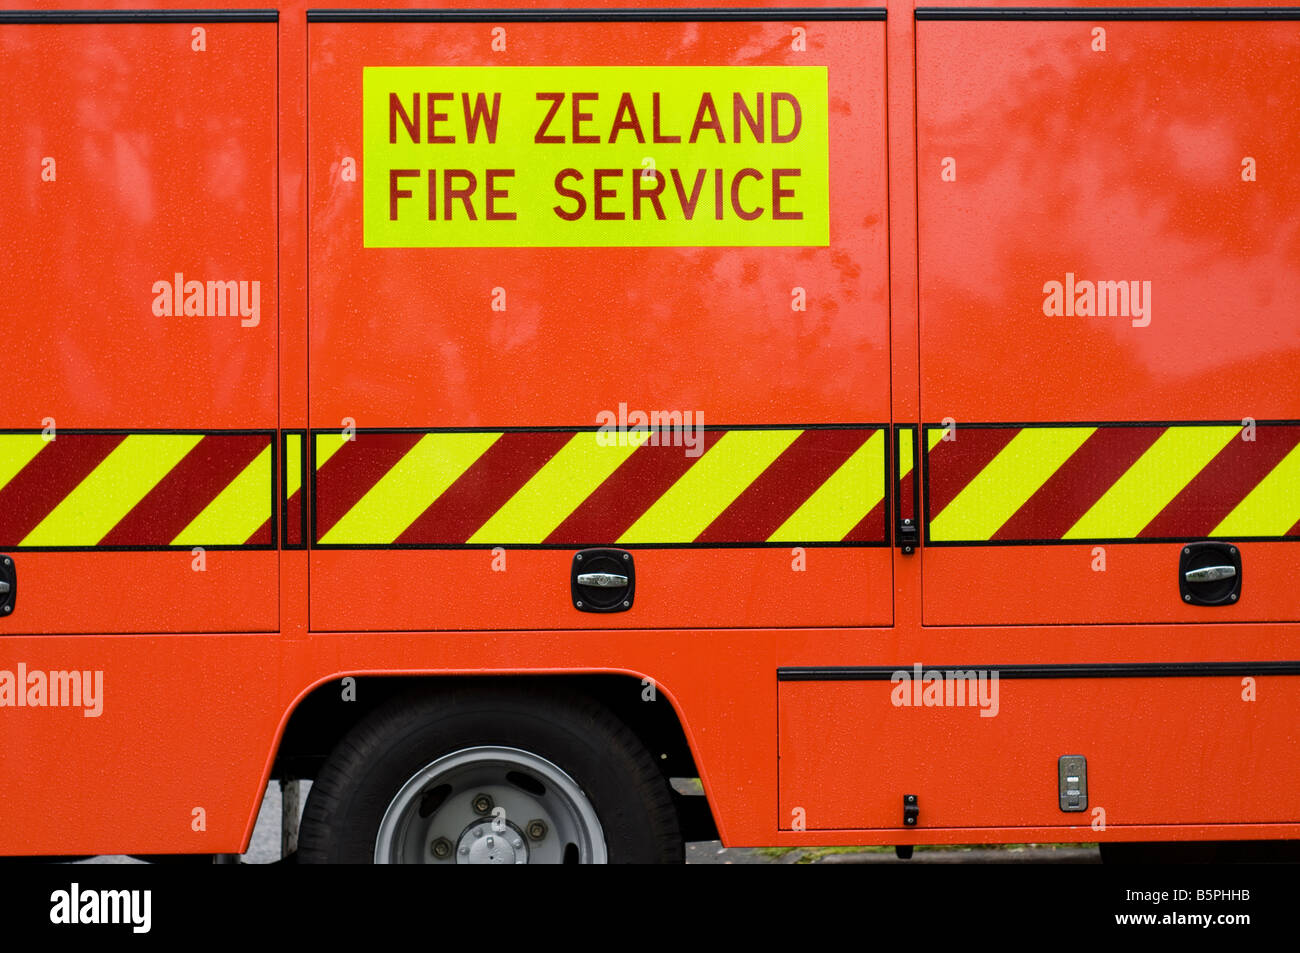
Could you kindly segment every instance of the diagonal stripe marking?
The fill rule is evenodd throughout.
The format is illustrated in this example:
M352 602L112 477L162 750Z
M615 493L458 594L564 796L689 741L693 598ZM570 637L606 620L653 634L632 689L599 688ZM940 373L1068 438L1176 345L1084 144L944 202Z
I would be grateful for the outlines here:
M47 442L42 434L14 434L0 436L0 489L6 485L45 447Z
M620 538L619 543L691 542L695 540L723 510L804 431L792 429L760 431L728 431L687 470Z
M1026 428L1020 431L989 463L930 523L930 537L936 541L981 541L990 539L1096 430L1090 427Z
M500 437L501 433L431 433L423 436L319 541L328 544L391 544Z
M913 432L909 429L903 429L899 431L900 438L898 442L898 479L902 480L912 471L914 454L913 447Z
M578 432L526 483L469 538L468 543L497 543L526 544L541 543L635 451L649 439L650 431L631 431L624 441L599 432Z
M1171 426L1061 538L1066 539L1134 539L1142 530L1240 431L1240 426Z
M1296 446L1211 532L1210 536L1284 536L1300 519L1300 446Z
M317 471L336 453L344 447L349 441L342 432L318 433L315 440L316 453L315 464Z
M302 436L297 434L290 434L286 440L285 459L285 476L284 499L287 500L301 489L302 469Z
M128 436L66 497L22 541L21 546L95 546L174 467L201 441L203 435L155 434L134 434Z
M768 538L769 542L833 542L842 540L884 497L884 431L877 430Z
M272 448L267 446L192 521L172 541L172 545L199 546L244 545L271 517L272 469Z

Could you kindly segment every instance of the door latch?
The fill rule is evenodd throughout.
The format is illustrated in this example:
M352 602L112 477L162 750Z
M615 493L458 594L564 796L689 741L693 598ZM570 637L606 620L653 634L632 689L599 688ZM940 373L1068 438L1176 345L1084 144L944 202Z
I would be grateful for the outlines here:
M11 557L5 555L0 557L0 617L7 616L13 612L16 602L17 583L16 572L16 565Z
M1235 545L1213 541L1202 541L1185 544L1181 551L1178 566L1180 595L1186 604L1205 606L1223 606L1237 603L1241 594L1243 567L1241 552Z
M577 577L578 586L590 586L602 588L619 588L628 586L628 577L620 574L595 572L597 573L580 573Z
M582 612L610 613L626 611L632 607L635 595L635 569L633 555L625 550L592 548L575 553L571 567L571 598L574 608Z
M919 809L918 796L913 794L905 794L903 797L904 806L903 811L904 826L911 827L917 825L919 814Z
M1088 805L1087 782L1087 767L1086 758L1081 755L1065 755L1058 758L1058 789L1060 810L1064 812L1081 812L1086 810Z
M899 521L898 528L898 535L902 553L906 555L914 552L920 541L919 528L914 520L910 518L904 518Z
M1212 582L1235 577L1237 573L1235 566L1210 566L1189 570L1184 573L1184 578L1187 582L1194 583Z

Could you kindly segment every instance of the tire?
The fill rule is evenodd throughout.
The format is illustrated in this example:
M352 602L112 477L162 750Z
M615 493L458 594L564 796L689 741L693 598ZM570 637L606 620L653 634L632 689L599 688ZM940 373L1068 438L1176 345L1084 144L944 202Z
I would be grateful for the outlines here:
M299 863L554 863L559 862L682 863L684 846L669 784L644 746L628 727L595 701L549 689L462 686L443 692L400 697L369 715L337 744L311 787L300 828Z

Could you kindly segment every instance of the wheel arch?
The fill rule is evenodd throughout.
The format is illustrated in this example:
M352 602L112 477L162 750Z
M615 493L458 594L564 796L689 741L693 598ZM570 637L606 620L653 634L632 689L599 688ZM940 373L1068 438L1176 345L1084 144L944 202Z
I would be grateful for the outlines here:
M500 674L379 673L342 671L316 681L297 697L281 720L268 773L270 781L291 778L312 780L334 746L369 714L399 696L472 686L525 690L537 685L583 695L605 706L639 738L672 786L681 829L688 840L709 840L718 838L718 828L687 722L674 695L652 677L625 671ZM352 700L344 700L346 687ZM355 680L347 687L344 679Z

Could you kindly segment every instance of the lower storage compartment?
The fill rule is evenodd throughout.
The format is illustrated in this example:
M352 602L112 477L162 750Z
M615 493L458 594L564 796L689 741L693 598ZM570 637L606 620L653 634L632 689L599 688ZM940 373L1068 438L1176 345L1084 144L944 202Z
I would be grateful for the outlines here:
M1121 825L1294 822L1300 819L1300 676L1249 672L1238 663L1185 667L1185 676L1122 674L1105 666L1055 668L1051 677L1034 674L1033 667L981 670L920 669L782 670L779 684L779 797L781 829L904 829L904 797L916 796L916 828ZM1084 810L1063 810L1063 792L1087 780ZM1086 758L1086 780L1065 782L1076 773L1059 771L1063 755ZM1130 666L1135 673L1154 667Z

